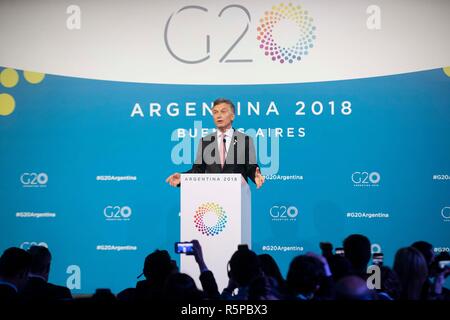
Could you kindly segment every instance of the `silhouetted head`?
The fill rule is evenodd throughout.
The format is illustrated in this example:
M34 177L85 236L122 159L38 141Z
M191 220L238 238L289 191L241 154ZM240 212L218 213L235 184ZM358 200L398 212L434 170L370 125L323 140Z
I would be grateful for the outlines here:
M183 273L176 273L170 275L166 280L165 285L163 291L164 298L168 300L185 301L197 301L202 299L202 293L197 287L194 280L188 275Z
M148 279L153 279L157 281L163 281L172 273L173 269L173 264L170 257L169 253L165 250L156 250L147 256L145 260L143 272L144 276Z
M30 272L34 274L39 275L43 277L47 280L49 275L51 262L51 254L48 248L41 246L31 246L28 250L31 256L31 261L32 259L31 265Z
M331 270L334 281L338 281L343 277L351 275L353 269L352 265L348 259L342 256L338 255L332 255L328 260L329 265Z
M371 256L371 244L369 240L366 236L359 234L354 234L349 236L345 239L343 244L345 256L350 262L357 273L366 273L367 266L370 260Z
M321 261L314 257L303 255L301 255L294 258L290 264L288 272L286 281L287 283L287 287L291 294L296 295L301 294L306 295L315 293L320 287L320 284L325 274L323 263Z
M28 279L28 274L30 269L31 263L31 257L29 253L22 249L16 247L12 247L5 250L0 258L0 279L4 281L10 282L16 286L18 290L21 290L25 285Z
M247 248L240 248L233 254L229 262L229 270L228 275L241 287L249 285L252 280L261 275L261 270L260 263L258 257L255 252L252 251Z
M265 275L274 279L277 281L278 286L283 286L284 284L284 279L276 262L272 256L268 254L260 254L262 255L258 255L258 257L260 262L261 268Z
M430 266L434 260L435 257L432 244L425 241L417 241L412 244L411 247L413 247L420 251L421 253L424 257L428 266Z
M423 255L416 249L412 247L406 247L398 250L395 256L393 268L399 278L402 288L402 293L401 298L411 300L416 300L420 299L421 292L428 275L428 269L426 261Z
M97 288L91 299L91 300L97 303L103 304L103 303L107 304L116 302L117 300L116 296L113 294L109 288L99 288L98 290Z
M357 276L346 276L339 280L335 286L336 296L336 300L373 300L373 296L372 292L368 288L366 282L361 278Z

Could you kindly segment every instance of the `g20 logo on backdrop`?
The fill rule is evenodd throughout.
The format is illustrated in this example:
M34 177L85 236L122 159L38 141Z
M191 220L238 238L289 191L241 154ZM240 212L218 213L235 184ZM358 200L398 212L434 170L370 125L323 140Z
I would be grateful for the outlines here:
M446 206L441 209L441 215L446 222L450 221L450 206Z
M207 236L213 236L217 235L225 229L227 221L227 216L225 211L220 205L216 203L209 202L200 205L196 210L194 217L194 223L198 231Z
M301 5L290 3L281 3L272 7L260 18L257 28L256 45L261 49L263 54L268 57L271 61L281 63L292 63L300 61L314 46L313 42L316 38L315 32L316 28L313 24L313 18L309 16L308 11L303 9ZM174 50L171 26L175 19L180 15L198 14L200 12L206 14L210 14L207 7L196 5L187 5L172 13L167 20L164 29L164 41L166 48L172 57L180 62L188 64L195 64L202 63L210 59L212 54L219 57L218 59L219 63L249 63L253 62L253 58L248 53L244 56L237 56L233 51L243 42L248 41L247 34L252 26L251 25L252 20L250 11L244 6L237 4L233 4L223 7L217 14L217 25L223 28L226 28L225 22L221 19L225 13L227 15L236 14L243 15L247 20L245 25L241 31L237 33L232 44L222 52L211 53L211 41L221 42L221 38L213 39L207 30L204 35L204 51L198 54L197 58L186 58L181 49ZM184 35L183 38L190 37L201 37L201 35ZM223 27L219 24L223 23ZM238 52L242 52L241 48Z
M374 253L382 253L382 249L380 244L376 243L372 243L374 244L371 244L371 251L372 255Z
M103 213L106 219L106 220L110 221L114 220L118 221L123 220L129 220L132 214L132 209L128 206L113 206L109 205L104 208Z
M270 208L269 213L273 221L291 221L295 220L298 215L299 212L296 206L287 206L283 205L279 206L275 205Z
M37 242L33 241L29 242L30 241L24 241L26 242L22 242L19 247L24 250L28 250L31 246L42 246L48 248L48 244L45 242Z
M264 54L269 57L272 61L277 61L282 64L286 62L291 63L300 61L302 57L308 54L313 47L313 40L316 38L315 33L316 27L312 25L313 18L309 17L307 11L302 9L300 5L295 6L290 2L287 6L282 3L272 7L272 10L266 11L264 17L260 19L260 24L257 29L258 33L257 39L259 42L259 48L263 50ZM287 39L283 35L288 35Z
M24 173L20 176L20 180L22 184L23 187L46 187L47 185L48 180L48 176L47 174L42 172L43 173Z
M364 171L360 172L358 171L352 173L351 179L355 187L356 186L378 186L381 179L381 176L379 172L370 172Z

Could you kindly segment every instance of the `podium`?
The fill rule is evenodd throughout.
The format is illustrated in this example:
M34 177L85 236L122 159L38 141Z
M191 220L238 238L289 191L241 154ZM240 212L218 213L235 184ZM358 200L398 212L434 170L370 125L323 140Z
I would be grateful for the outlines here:
M239 244L248 244L251 248L251 194L249 186L240 174L181 174L181 206L180 241L189 241L197 239L202 247L203 255L207 267L213 272L220 291L228 285L227 265L232 255L236 251ZM196 281L197 287L202 288L199 279L200 272L194 257L190 255L180 254L180 272L187 273Z

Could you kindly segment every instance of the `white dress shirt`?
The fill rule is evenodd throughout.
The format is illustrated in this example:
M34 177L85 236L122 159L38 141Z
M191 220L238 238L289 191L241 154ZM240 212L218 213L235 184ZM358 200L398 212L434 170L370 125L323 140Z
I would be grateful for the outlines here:
M226 148L226 152L224 161L225 161L227 153L230 147L233 134L234 134L234 129L232 128L225 130L225 138L226 142L225 146ZM217 130L218 147L220 151L221 150L223 142L222 134L224 134L219 130Z

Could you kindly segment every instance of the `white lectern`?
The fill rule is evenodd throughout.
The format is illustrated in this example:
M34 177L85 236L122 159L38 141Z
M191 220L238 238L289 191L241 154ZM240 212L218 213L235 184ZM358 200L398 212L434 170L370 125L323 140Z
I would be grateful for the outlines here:
M251 194L249 186L240 174L181 174L181 224L180 241L190 241L197 238L202 247L204 259L209 269L214 273L220 291L228 285L227 265L230 258L240 244L248 244L251 248ZM194 257L181 254L180 261L180 271L189 274L196 282L198 287L201 288L199 277L200 273Z

